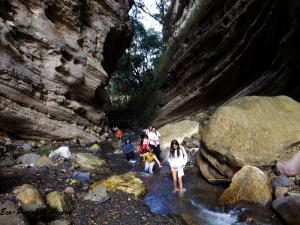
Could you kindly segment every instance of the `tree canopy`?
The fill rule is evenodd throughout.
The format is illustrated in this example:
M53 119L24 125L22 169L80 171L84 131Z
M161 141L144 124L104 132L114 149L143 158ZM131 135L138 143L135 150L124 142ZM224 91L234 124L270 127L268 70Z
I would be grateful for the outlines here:
M126 107L126 103L128 102L131 97L137 95L146 84L144 83L150 82L153 78L153 74L155 70L159 58L164 48L164 44L162 40L161 35L153 29L146 30L142 23L137 20L133 20L133 24L134 32L133 40L129 48L125 52L125 53L119 61L117 67L115 71L112 75L111 79L108 85L108 90L112 97L112 101L113 107Z

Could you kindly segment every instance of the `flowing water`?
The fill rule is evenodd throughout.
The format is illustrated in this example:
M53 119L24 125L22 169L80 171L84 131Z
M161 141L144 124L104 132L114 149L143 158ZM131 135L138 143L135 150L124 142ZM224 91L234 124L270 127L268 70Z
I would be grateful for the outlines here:
M119 174L130 171L137 172L147 187L147 193L143 201L148 205L152 212L157 214L180 215L187 224L194 225L244 225L248 224L265 225L281 225L274 213L271 209L250 205L245 205L237 207L222 207L217 204L217 200L225 188L218 186L209 184L199 175L192 175L186 174L183 178L184 186L186 190L183 197L172 193L173 187L170 171L167 163L165 162L163 167L154 175L150 175L144 172L142 162L138 159L136 163L127 163L124 156L117 157L111 153L105 155L112 168L114 173Z

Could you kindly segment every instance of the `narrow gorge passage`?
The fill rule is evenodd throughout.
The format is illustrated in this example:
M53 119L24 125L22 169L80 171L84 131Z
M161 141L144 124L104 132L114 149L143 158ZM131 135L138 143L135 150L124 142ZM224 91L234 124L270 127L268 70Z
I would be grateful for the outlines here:
M161 225L300 225L300 220L300 59L300 0L265 0L91 0L0 0L0 225L61 225L132 224ZM161 156L161 169L156 165L154 174L144 171L144 162L137 152L141 145L141 136L150 126L158 131L148 130L152 137L145 141L146 150ZM173 157L180 160L182 147L187 151L188 160L173 169L180 175L184 166L183 182L185 191L176 189L167 157L171 149L177 152ZM135 160L130 160L133 145L135 149ZM124 147L127 138L131 139L132 145Z

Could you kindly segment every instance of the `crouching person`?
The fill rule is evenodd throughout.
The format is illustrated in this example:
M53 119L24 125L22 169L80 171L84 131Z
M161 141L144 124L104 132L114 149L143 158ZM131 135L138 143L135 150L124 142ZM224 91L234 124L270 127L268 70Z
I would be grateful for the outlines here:
M153 168L155 164L155 162L157 163L159 167L162 167L159 161L156 156L153 152L153 148L149 147L147 152L142 155L143 159L143 160L145 163L145 169L144 167L145 172L150 172L148 173L153 174Z

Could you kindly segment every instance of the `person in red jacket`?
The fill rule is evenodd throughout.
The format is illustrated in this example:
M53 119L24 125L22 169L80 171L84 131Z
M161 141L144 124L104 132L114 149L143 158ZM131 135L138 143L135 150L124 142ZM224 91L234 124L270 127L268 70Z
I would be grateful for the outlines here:
M115 134L118 139L121 139L123 137L123 133L119 128L116 132L116 134Z

